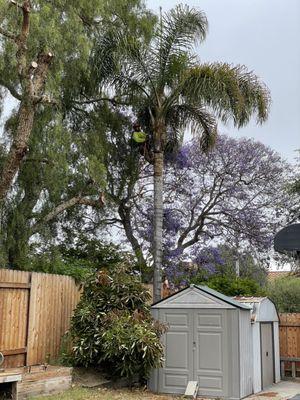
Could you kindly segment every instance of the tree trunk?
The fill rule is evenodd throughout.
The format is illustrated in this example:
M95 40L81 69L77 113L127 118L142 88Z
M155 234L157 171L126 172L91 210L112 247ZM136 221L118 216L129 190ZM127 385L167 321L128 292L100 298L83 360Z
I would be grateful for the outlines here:
M18 116L18 124L17 131L12 143L10 150L8 154L2 170L0 181L0 200L5 197L12 184L13 180L19 169L21 163L27 152L28 148L28 143L32 129L33 125L35 110L34 104L23 103L21 102L19 111Z
M28 144L32 130L36 108L38 103L45 102L49 102L49 99L44 99L44 92L46 79L49 67L54 55L50 52L46 53L40 52L35 62L28 59L31 55L28 46L28 41L30 30L30 22L31 0L23 0L23 2L11 1L11 4L22 10L23 16L19 35L14 35L8 34L3 28L0 32L17 46L16 58L18 74L22 93L15 92L15 97L21 100L18 113L18 126L12 144L1 172L0 181L0 201L4 199L12 185L13 181L26 154L28 149Z
M159 151L154 153L154 219L153 224L154 228L153 243L154 271L153 288L153 297L154 302L160 301L161 297L162 271L162 247L163 205L163 152Z
M147 264L143 254L142 249L139 242L135 236L134 235L132 226L131 222L130 213L131 211L129 207L125 207L127 206L121 202L120 206L119 204L118 212L124 228L126 236L131 245L137 259L138 263L141 268L143 268L147 267Z

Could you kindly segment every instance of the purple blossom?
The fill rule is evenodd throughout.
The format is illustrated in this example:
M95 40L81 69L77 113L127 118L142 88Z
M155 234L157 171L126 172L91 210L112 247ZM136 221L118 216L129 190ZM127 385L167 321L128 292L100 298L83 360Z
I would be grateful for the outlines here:
M289 210L295 202L294 198L284 190L288 182L294 178L291 166L281 159L279 155L263 144L250 139L237 139L222 135L217 138L216 145L212 151L206 154L200 151L196 140L184 145L173 158L165 164L164 188L163 241L163 266L170 279L178 280L183 279L185 267L191 276L200 270L212 275L216 268L224 263L217 249L223 243L239 244L240 248L251 248L260 253L266 253L271 248L274 232L286 222ZM140 198L139 208L135 215L135 229L142 239L145 252L151 249L152 240L153 196L152 176L140 180L137 194L141 193L143 188L148 188Z

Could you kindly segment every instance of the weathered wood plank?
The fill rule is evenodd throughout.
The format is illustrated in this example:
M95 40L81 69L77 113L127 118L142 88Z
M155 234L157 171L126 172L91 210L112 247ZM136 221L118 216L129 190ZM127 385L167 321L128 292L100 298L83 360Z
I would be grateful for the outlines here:
M27 348L25 347L23 348L14 349L8 350L1 350L1 351L4 356L8 356L21 354L25 354L27 352Z
M10 282L0 282L0 289L30 289L30 284L26 283Z
M72 381L72 368L62 367L51 367L45 371L37 370L33 366L33 372L29 373L24 373L22 376L22 382L18 382L18 400L24 400L36 396L59 393L70 388Z

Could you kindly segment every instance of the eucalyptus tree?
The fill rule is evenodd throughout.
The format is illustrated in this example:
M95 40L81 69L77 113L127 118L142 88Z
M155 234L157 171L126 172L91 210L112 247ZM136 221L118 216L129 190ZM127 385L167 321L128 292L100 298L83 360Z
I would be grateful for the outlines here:
M130 37L124 40L125 57L120 71L115 78L114 82L118 96L131 104L143 128L149 135L153 143L154 161L154 216L153 221L154 301L159 300L160 294L162 263L163 182L164 153L175 147L180 143L187 128L191 126L193 134L199 138L199 145L205 152L213 145L217 132L217 120L224 122L231 121L239 128L247 124L252 116L256 116L258 122L262 124L267 118L270 98L268 90L255 74L247 70L245 66L232 66L226 63L201 63L194 50L195 43L201 43L206 37L208 24L205 14L198 10L183 5L179 5L167 12L158 21L150 43L141 43L139 39Z
M107 32L116 31L136 35L145 38L151 35L154 17L146 8L142 0L127 0L125 8L123 0L110 1L104 0L89 1L85 0L63 2L59 0L21 1L0 0L0 95L1 107L7 99L14 104L14 108L6 120L1 134L0 157L0 196L6 200L1 203L0 238L0 258L4 265L24 267L30 243L34 234L43 235L48 243L56 238L61 227L70 225L71 218L76 222L87 208L92 208L96 211L103 208L103 191L106 184L105 175L106 136L113 129L114 115L119 115L111 101L91 109L88 103L91 98L105 96L104 89L94 85L94 77L101 86L107 73L111 73L115 66L110 63L111 43L106 40ZM53 56L43 73L40 91L34 89L35 77L40 67L39 57L49 51ZM96 47L102 53L103 68L95 70L92 58L95 47L95 37L101 38L101 45ZM20 32L26 22L26 32L22 58L24 74L18 73Z
M52 107L56 111L61 111L64 118L70 109L71 102L89 86L89 94L94 96L93 73L90 62L95 35L104 37L108 26L128 34L134 33L140 35L151 28L152 18L141 0L127 0L125 8L123 0L110 1L98 0L91 2L87 0L69 0L65 2L58 0L49 1L45 0L0 0L0 77L1 103L9 95L16 105L14 135L4 132L4 141L0 170L0 199L4 199L11 188L22 163L28 155L30 140L39 111ZM97 76L101 81L112 65L107 62L109 58L110 44L103 39L101 49L104 67Z
M78 39L83 42L76 56L85 57L87 52L87 37L83 24L76 21L82 13L83 1L75 11L73 1L66 7L57 1L50 5L45 1L32 2L31 0L24 0L20 2L12 0L1 0L0 5L1 22L0 29L1 50L0 54L1 88L11 95L17 104L16 126L12 137L5 137L6 145L9 149L2 162L0 180L0 199L4 199L11 188L14 179L20 167L28 152L29 142L38 109L45 106L59 103L59 87L65 72L63 66L63 58L75 56L75 46ZM50 72L51 64L55 65ZM55 55L56 61L52 63Z

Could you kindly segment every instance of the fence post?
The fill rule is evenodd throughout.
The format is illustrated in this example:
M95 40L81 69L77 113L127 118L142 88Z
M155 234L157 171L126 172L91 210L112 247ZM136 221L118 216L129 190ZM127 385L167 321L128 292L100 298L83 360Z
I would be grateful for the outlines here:
M281 379L284 379L285 377L285 363L282 359L280 362L281 375Z
M292 378L296 378L296 362L294 361L292 361Z

